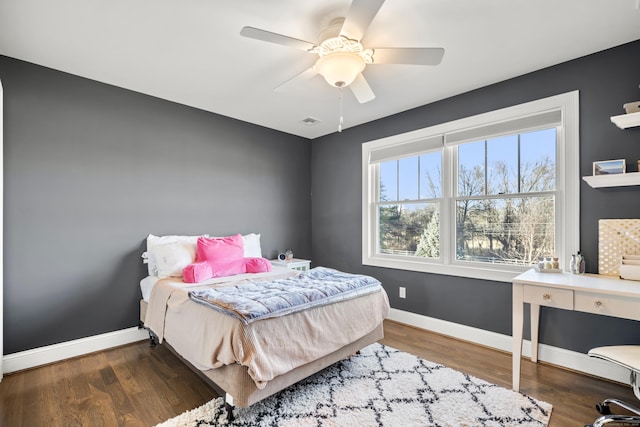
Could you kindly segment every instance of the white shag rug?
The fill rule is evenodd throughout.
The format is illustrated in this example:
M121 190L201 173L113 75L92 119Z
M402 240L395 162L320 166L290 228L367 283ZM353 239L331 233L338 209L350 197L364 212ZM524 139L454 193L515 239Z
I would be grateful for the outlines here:
M255 426L425 426L477 427L547 426L553 405L504 388L384 345L376 343L365 348L359 354L338 363L250 407L234 409L235 420L229 424L223 398L218 398L158 425L158 427Z

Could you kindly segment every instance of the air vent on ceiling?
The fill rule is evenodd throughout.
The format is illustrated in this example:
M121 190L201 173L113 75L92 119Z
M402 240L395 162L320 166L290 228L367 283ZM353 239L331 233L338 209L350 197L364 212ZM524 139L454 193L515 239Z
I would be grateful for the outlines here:
M311 126L321 121L317 119L312 117L308 117L304 119L300 122L308 126Z

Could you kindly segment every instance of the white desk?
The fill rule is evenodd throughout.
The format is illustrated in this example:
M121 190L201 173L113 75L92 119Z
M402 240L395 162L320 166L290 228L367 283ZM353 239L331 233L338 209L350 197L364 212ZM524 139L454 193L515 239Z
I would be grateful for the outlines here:
M531 325L531 360L535 363L538 357L538 330L540 305L569 310L579 311L634 320L640 320L640 281L623 280L615 277L588 274L582 275L577 275L569 273L541 273L532 269L519 275L512 280L513 296L513 380L512 389L519 392L520 384L520 374L524 317L524 303L530 303Z

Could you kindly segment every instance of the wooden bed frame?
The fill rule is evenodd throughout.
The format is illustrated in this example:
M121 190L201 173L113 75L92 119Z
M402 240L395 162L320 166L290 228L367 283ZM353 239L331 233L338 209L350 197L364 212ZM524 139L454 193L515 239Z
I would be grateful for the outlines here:
M358 340L347 345L336 351L321 358L294 369L269 381L264 389L258 389L253 379L249 376L247 367L237 364L224 366L216 369L200 370L182 357L176 351L166 340L162 343L220 395L225 398L228 410L230 406L247 407L288 387L331 365L356 353L363 348L383 338L383 323L380 323L375 329ZM143 328L148 303L141 299L140 304L140 321ZM151 346L155 345L155 335L150 331Z

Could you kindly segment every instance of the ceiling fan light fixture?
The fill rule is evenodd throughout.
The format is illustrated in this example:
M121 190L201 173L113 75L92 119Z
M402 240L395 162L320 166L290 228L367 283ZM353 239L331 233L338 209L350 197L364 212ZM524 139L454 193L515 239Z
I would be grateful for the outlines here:
M320 74L329 85L340 88L348 87L360 105L371 101L376 98L363 72L368 64L439 65L444 54L444 48L410 47L376 48L365 48L360 41L367 32L372 21L386 0L351 0L351 5L347 11L346 16L334 18L320 30L317 44L292 37L252 27L243 27L240 34L246 37L299 49L318 56L315 65L305 70L275 89L277 89L294 79L298 81L307 80Z
M324 77L328 84L337 87L345 87L352 83L355 79L364 69L366 64L364 59L359 54L350 52L338 51L320 57L315 64L315 68L318 73Z

